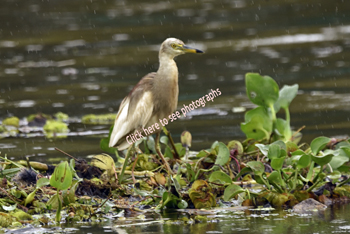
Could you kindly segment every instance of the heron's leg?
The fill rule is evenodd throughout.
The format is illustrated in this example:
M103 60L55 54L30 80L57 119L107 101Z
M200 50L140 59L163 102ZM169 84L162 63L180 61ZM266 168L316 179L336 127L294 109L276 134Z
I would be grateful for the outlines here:
M175 146L175 144L172 137L170 132L163 126L163 131L167 136L173 149L175 154L174 157L176 159L180 159L180 157Z
M166 167L167 170L169 175L172 175L173 173L168 163L165 159L162 153L161 152L161 151L159 143L160 136L160 132L156 134L155 146L157 153L163 162Z
M128 148L125 158L122 168L122 169L119 176L119 184L121 184L124 178L123 179L124 175L125 169L129 160L130 156L135 152L133 151L135 146L134 143Z

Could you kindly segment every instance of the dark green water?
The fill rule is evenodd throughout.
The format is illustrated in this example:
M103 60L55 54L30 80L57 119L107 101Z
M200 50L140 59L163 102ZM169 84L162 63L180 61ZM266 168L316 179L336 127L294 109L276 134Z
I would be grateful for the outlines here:
M223 94L204 108L191 112L192 118L178 120L167 126L177 140L183 130L189 130L194 138L193 150L209 147L214 140L244 139L239 124L243 121L244 112L234 113L232 107L252 107L245 95L244 73L255 72L272 76L281 85L299 83L300 93L290 107L292 124L295 130L305 125L303 140L307 142L320 135L333 136L348 136L350 127L349 116L350 105L348 93L350 89L349 75L350 71L350 5L344 1L243 1L90 1L33 1L3 0L0 9L0 119L13 115L22 118L30 114L41 112L51 114L61 111L72 117L80 117L86 114L116 113L122 99L144 75L157 69L159 44L167 37L176 37L206 51L204 55L184 55L176 59L179 69L179 107L201 97L212 89L219 88ZM27 155L57 157L53 147L58 147L74 155L81 156L100 152L98 143L103 134L90 134L86 136L72 136L62 140L49 141L41 137L25 139L20 138L0 140L0 148L11 157L22 157ZM69 126L72 132L83 133L90 131L107 131L109 126L90 126L74 123Z
M274 77L279 85L299 83L300 93L291 105L291 123L295 130L305 125L303 141L309 142L319 135L347 137L350 129L349 117L350 113L350 4L345 0L312 0L308 1L272 0L253 1L249 0L165 1L106 1L84 0L38 1L2 0L0 6L0 120L13 115L22 118L30 114L41 112L51 114L61 111L78 118L86 114L116 113L122 99L144 75L158 68L158 46L168 37L176 37L207 52L202 55L185 55L177 58L179 73L179 107L201 97L213 89L219 88L222 94L204 108L191 112L191 118L178 120L167 126L178 142L182 130L189 130L194 137L193 150L209 147L214 140L226 141L245 138L239 126L244 117L244 112L233 112L234 107L252 108L245 95L244 74L248 72L257 72ZM80 135L51 141L42 137L0 139L0 152L17 159L30 155L36 160L50 161L62 155L53 149L57 147L75 156L84 157L89 154L100 153L99 140L106 135L109 125L85 125L73 122L69 127L72 132ZM270 233L276 223L268 220L266 228L260 232L260 218L241 219L243 229L253 224L252 233ZM292 218L298 221L313 221L312 226L331 227L331 219L315 221L315 218ZM222 222L211 224L218 231L227 226L226 233L235 223L222 218ZM317 233L330 233L321 228ZM298 226L291 226L296 234ZM190 231L190 227L180 227Z

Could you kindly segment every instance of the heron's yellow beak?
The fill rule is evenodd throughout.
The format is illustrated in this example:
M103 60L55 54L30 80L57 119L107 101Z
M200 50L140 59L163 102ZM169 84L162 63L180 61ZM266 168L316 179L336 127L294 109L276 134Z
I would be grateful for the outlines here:
M184 51L186 53L204 53L204 52L198 49L193 48L185 45L181 45L181 47L180 47L182 51Z

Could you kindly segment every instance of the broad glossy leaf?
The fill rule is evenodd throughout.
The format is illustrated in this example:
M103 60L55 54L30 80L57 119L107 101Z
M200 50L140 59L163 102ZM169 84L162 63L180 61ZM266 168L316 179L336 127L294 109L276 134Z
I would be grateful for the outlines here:
M339 151L339 155L346 156L349 158L350 158L350 146L343 146L338 149Z
M219 142L217 141L215 141L211 146L212 151L214 149L215 149Z
M335 182L337 182L339 178L341 178L342 175L341 174L339 171L336 170L331 173L327 174L328 177Z
M331 139L327 137L322 137L324 136L316 138L311 142L310 146L311 150L315 156L316 155L320 152L318 151L320 151L324 149L326 145L330 142Z
M72 182L72 175L68 162L61 162L55 169L50 179L50 185L60 190L63 190L68 189Z
M223 166L224 165L227 163L230 157L230 153L227 147L224 143L220 142L219 142L217 146L218 148L218 152L217 157L215 163L216 164Z
M167 136L164 136L160 137L160 142L163 144L167 145L169 141L168 137Z
M275 144L271 144L269 147L268 152L268 158L271 160L277 158L281 157L280 156L281 151L281 147L280 146Z
M265 172L265 166L263 165L264 164L258 161L251 161L246 164L249 168L251 168L254 173L258 174L262 175L261 174Z
M349 161L349 158L346 156L341 155L337 155L332 158L332 159L329 163L333 170L337 169L343 165L345 163Z
M321 166L323 166L330 162L332 159L334 155L332 154L327 154L320 156L316 156L312 155L311 157L313 161Z
M178 208L181 209L186 209L188 207L188 203L184 200L181 199L177 204Z
M299 87L298 84L295 84L291 86L285 84L279 92L279 97L277 101L274 105L275 111L278 112L281 107L284 108L288 108L293 99L296 97L298 90Z
M311 156L306 154L302 155L299 159L297 163L297 168L299 169L306 168L311 162Z
M264 156L267 156L268 154L269 145L259 144L254 145L259 149Z
M261 76L260 74L254 73L247 73L245 79L247 95L252 102L257 105L267 107L271 106L278 100L279 96L279 88L277 84L271 77L267 76Z
M246 191L239 186L234 184L232 184L227 187L226 188L224 192L224 201L228 201L232 198L236 196L236 195L240 193L244 192Z
M263 126L264 120L261 116L254 116L249 122L241 123L241 129L245 134L248 137L246 138L251 138L256 140L260 140L269 138L271 132L267 131Z
M283 185L284 184L284 180L283 182L281 175L278 171L273 171L268 177L269 182L271 182L279 185Z
M287 147L284 141L279 140L277 141L276 141L270 144L273 145L279 145L282 150L286 151ZM283 154L282 156L284 156Z
M196 156L196 157L201 158L207 156L208 154L206 151L202 150L199 152L198 153Z
M273 128L273 124L272 119L269 114L267 110L267 108L259 106L246 112L245 115L245 122L249 122L250 121L256 116L262 117L261 118L261 122L262 126L266 131L271 132Z
M292 131L291 131L289 123L285 120L277 117L276 126L275 132L279 135L278 136L285 141L289 140L290 139L292 135Z
M222 184L228 183L232 183L232 178L231 180L230 176L225 173L221 171L216 171L212 172L209 178L209 182L213 182L218 181Z
M250 167L246 167L242 169L241 170L236 176L235 175L234 181L237 181L240 177L246 173L248 173L252 172L252 169Z
M286 156L279 158L273 158L271 161L271 167L276 170L278 170L282 169L284 163L285 157Z

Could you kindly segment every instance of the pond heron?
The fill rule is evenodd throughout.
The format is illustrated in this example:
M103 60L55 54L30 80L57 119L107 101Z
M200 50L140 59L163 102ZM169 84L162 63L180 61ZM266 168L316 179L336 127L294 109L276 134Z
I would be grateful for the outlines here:
M158 154L169 171L171 171L167 162L164 158L159 148L159 138L162 127L160 121L164 119L168 120L170 115L176 110L178 101L178 69L174 59L176 56L187 53L203 53L203 51L187 46L180 40L175 38L168 38L161 45L159 53L159 67L157 72L150 73L143 77L123 100L120 105L115 121L113 130L110 137L109 147L115 147L119 150L127 149L134 142L141 139L147 135L156 133L155 147Z

